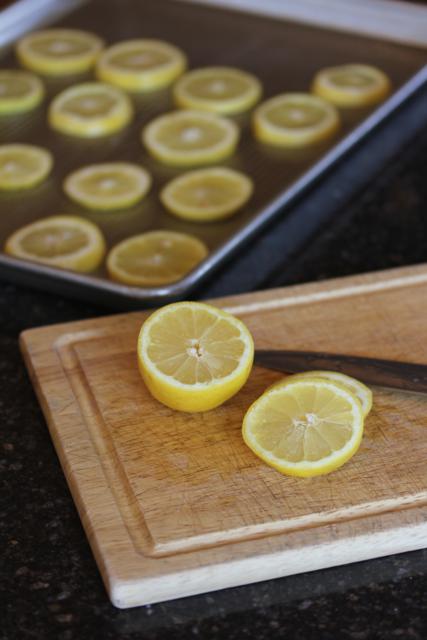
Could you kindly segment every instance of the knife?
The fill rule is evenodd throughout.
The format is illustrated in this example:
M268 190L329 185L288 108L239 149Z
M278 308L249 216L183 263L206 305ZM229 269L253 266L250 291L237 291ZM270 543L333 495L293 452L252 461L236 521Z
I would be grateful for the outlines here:
M346 355L306 351L272 350L256 350L254 361L256 365L267 368L287 373L295 373L314 370L327 370L340 372L351 376L369 384L423 393L427 393L427 365L414 363Z

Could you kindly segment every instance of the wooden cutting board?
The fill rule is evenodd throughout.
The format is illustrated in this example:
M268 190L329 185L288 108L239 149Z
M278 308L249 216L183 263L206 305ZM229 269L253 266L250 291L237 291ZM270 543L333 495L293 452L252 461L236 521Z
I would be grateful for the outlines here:
M287 478L264 464L243 444L239 429L246 409L280 374L255 367L246 388L219 409L203 414L180 414L161 405L149 395L138 373L135 354L136 338L145 313L133 313L30 330L21 335L22 350L66 476L112 602L119 607L129 607L405 551L427 546L427 396L374 388L374 408L366 422L366 432L359 452L349 463L331 475L310 479ZM241 317L252 331L257 348L284 348L328 351L427 363L427 265L216 300L216 304Z

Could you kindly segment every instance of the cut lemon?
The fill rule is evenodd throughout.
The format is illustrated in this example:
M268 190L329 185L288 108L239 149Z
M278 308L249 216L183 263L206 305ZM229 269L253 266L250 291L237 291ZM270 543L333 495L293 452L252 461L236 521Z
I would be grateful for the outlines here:
M174 179L165 186L161 192L160 198L166 209L178 217L199 222L208 222L229 217L245 204L252 194L253 188L252 180L242 173L226 168L208 168L195 170L187 173Z
M106 84L93 82L80 84L64 90L53 100L50 106L48 116L49 123L55 129L65 134L84 137L96 137L111 134L123 128L131 121L133 114L133 106L127 95L119 89Z
M336 381L323 378L287 379L281 384L274 385L252 404L243 419L243 439L252 451L265 462L279 471L287 475L306 477L324 474L334 471L346 462L356 453L363 435L364 419L361 403L348 388Z
M16 257L43 263L53 266L83 272L88 272L97 268L103 259L105 252L105 242L102 234L96 225L80 217L67 215L59 215L45 218L21 228L10 236L5 245L5 252Z
M0 70L0 115L7 115L29 111L39 105L43 99L45 93L43 85L39 78L33 74L22 71L10 70Z
M114 45L103 52L96 65L96 75L101 80L113 84L130 91L151 91L167 86L183 73L187 65L186 57L182 51L176 47L160 40L142 39L122 42Z
M320 98L302 93L291 93L277 96L265 102L256 109L253 118L254 135L263 142L274 145L288 147L302 147L320 142L334 135L339 128L340 122L336 108Z
M23 144L0 145L0 190L17 190L30 188L40 183L47 177L51 170L53 165L53 158L51 153L45 149L35 146Z
M313 81L312 90L315 94L325 99L339 107L362 107L371 105L381 101L389 94L391 87L390 81L386 74L373 66L358 64L351 64L324 69L317 73Z
M81 168L68 176L64 182L64 191L70 198L79 204L90 209L103 210L110 210L131 207L143 198L149 190L151 183L151 176L145 169L130 163L104 163Z
M52 29L31 33L19 40L16 49L17 56L22 65L32 70L49 75L66 75L84 72L91 68L95 62L104 44L102 40L92 33L79 30L67 29Z
M115 280L129 285L147 287L161 286L178 281L194 268L208 254L208 250L204 243L192 236L186 234L164 230L148 232L131 237L121 242L112 249L107 258L107 268L111 277Z
M139 334L137 350L140 372L149 390L156 399L171 408L188 412L208 411L220 405L237 393L245 383L252 368L254 348L250 332L242 322L230 314L206 304L191 302L182 302L165 306L152 314L144 323Z
M158 117L145 127L142 134L143 142L151 154L160 161L168 164L181 166L196 165L219 161L233 153L238 142L239 134L237 126L232 122L215 114L193 111L178 111Z
M188 72L174 85L173 96L177 107L204 110L227 114L242 112L252 107L260 98L262 91L262 86L256 77L251 74L229 67L209 67Z

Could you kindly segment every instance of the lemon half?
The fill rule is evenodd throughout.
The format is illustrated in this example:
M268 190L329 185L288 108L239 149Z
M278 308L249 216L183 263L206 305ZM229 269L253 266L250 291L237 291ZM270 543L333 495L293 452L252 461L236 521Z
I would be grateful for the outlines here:
M30 188L42 182L49 174L53 165L53 155L47 150L37 146L22 144L9 144L0 146L0 190L18 190Z
M0 70L0 115L8 115L20 113L28 111L39 105L43 99L45 92L43 84L38 77L31 73L15 70Z
M350 64L327 68L320 71L316 74L312 86L312 92L339 107L364 107L380 102L391 92L391 82L387 75L380 70L370 65Z

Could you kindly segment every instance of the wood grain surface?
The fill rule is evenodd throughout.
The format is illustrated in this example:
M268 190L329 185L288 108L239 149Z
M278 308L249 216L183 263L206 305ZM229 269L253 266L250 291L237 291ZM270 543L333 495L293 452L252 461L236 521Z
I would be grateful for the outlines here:
M244 390L217 410L201 414L176 413L151 398L138 372L135 353L137 333L146 314L135 313L30 330L20 337L23 353L71 490L112 601L118 607L128 607L423 547L427 537L427 398L422 395L374 388L374 408L367 420L364 438L358 454L339 470L327 476L310 479L287 478L262 463L241 441L241 422L247 407L281 374L255 367ZM283 348L330 351L427 363L427 266L419 266L213 301L242 318L252 331L257 348Z

